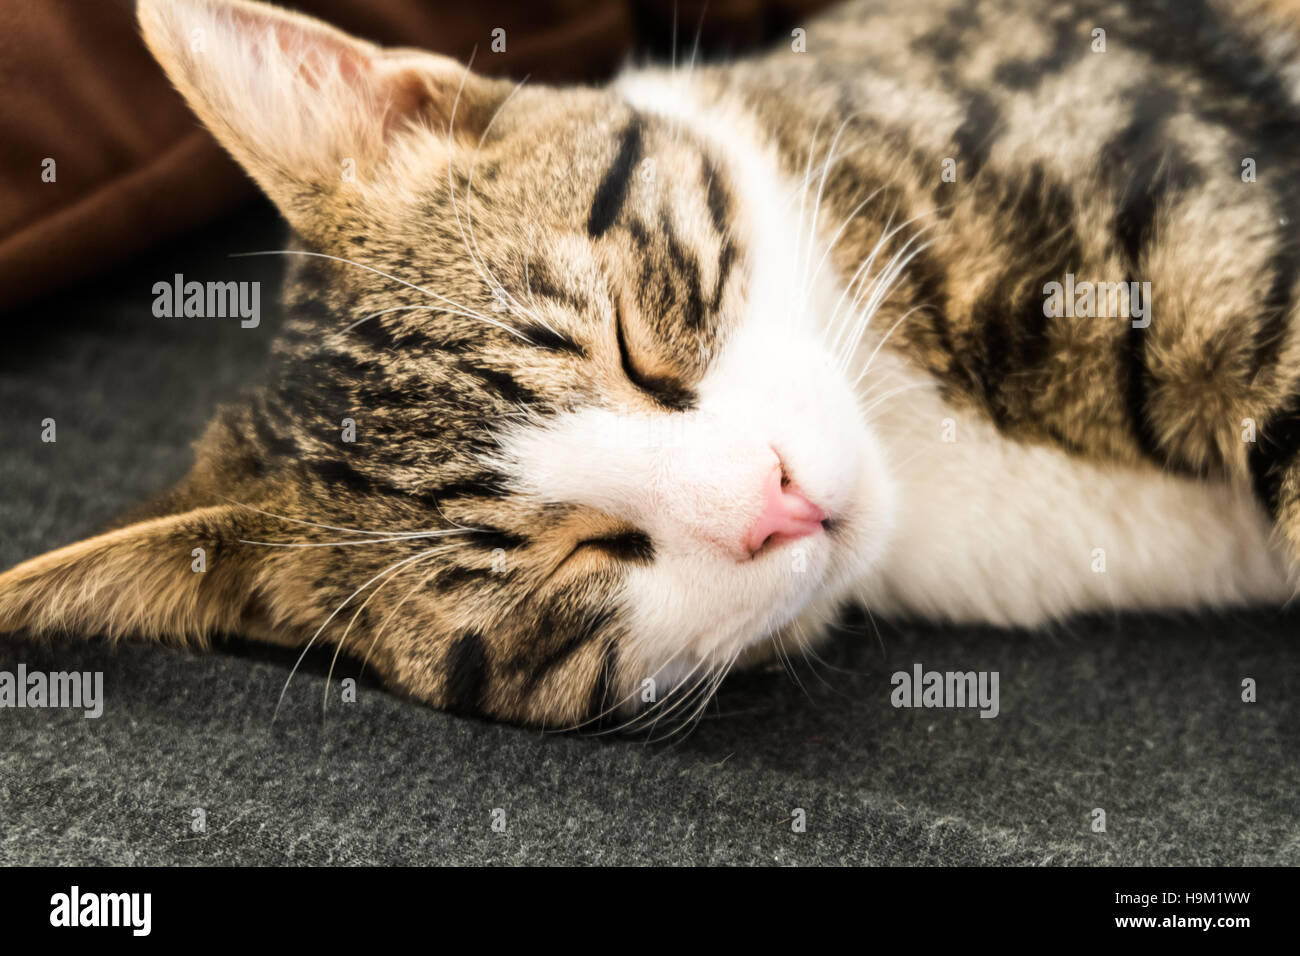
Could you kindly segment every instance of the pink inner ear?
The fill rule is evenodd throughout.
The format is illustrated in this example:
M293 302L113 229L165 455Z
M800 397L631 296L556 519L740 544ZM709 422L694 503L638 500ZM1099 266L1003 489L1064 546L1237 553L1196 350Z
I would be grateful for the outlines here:
M298 61L298 74L312 89L322 89L324 78L335 73L358 94L368 97L376 113L382 112L382 129L385 136L411 118L422 115L446 125L451 120L451 106L459 89L459 77L433 76L411 65L386 64L381 51L371 51L340 38L332 32L258 16L241 10L234 14L243 29L270 31L279 50L287 56ZM462 101L456 117L458 129L465 127L471 105Z
M312 88L321 89L321 78L335 72L351 85L369 85L374 83L374 57L361 47L348 41L331 30L314 27L310 24L300 24L290 19L263 15L245 8L230 9L230 16L241 34L251 37L270 34L279 50L290 58L299 60L299 74ZM263 55L260 47L254 44L254 54L259 57Z

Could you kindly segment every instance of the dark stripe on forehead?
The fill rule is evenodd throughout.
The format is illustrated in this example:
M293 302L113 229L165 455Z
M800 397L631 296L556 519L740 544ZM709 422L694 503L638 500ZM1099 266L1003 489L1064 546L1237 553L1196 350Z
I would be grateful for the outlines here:
M584 296L566 287L553 276L549 263L545 259L531 258L528 263L527 290L531 296L552 300L575 312L583 313L590 307Z
M967 0L963 7L949 11L941 24L931 29L912 42L913 51L927 53L940 62L947 63L956 59L965 52L967 34L972 30L980 26L981 20L978 9L979 0Z
M994 72L994 80L1010 88L1018 90L1032 90L1037 88L1047 76L1059 74L1091 49L1091 36L1080 32L1077 18L1067 10L1053 22L1044 25L1053 32L1052 48L1040 56L1027 59L1005 61L997 66Z
M251 421L257 441L261 447L275 457L296 457L298 453L297 444L291 439L280 435L275 429L269 418L264 400L258 400L250 410Z
M498 498L508 493L501 475L486 471L425 488L402 487L375 478L359 470L343 458L316 458L305 461L308 469L326 485L341 486L355 494L372 494L395 498L414 498L426 507L436 511L446 501L459 498ZM510 546L525 543L525 539L502 532L496 532L493 541L509 540ZM475 534L467 537L464 544L487 545L487 535ZM506 545L495 543L493 547Z
M642 131L640 121L635 119L621 133L618 154L599 185L590 211L587 226L588 233L593 239L602 236L614 222L625 200L633 173L642 151Z
M443 692L443 708L453 714L476 715L480 712L483 694L487 681L487 651L485 641L481 635L472 631L465 634L452 645L446 656L446 667L447 675Z
M730 230L731 198L715 164L705 156L702 162L702 171L706 184L706 201L713 226L720 236L725 236Z
M440 569L429 581L429 585L432 589L444 591L452 590L463 585L472 584L479 587L484 586L485 580L496 574L505 576L507 572L497 572L490 568L481 568L459 565L453 565L446 568Z
M667 211L663 210L660 215L660 224L671 263L684 289L685 301L681 304L682 318L691 329L700 329L704 327L705 313L701 280L701 268L699 260L689 252L681 241Z
M716 312L720 305L725 286L736 258L736 247L729 239L724 241L719 255L718 266L718 275L713 294L710 298L709 307L710 312Z
M485 550L494 550L498 548L509 550L522 547L528 545L528 539L520 535L499 529L478 527L464 537L463 542L465 546Z
M317 459L309 462L310 469L327 485L341 485L356 493L366 493L374 490L374 483L368 476L360 472L344 459Z

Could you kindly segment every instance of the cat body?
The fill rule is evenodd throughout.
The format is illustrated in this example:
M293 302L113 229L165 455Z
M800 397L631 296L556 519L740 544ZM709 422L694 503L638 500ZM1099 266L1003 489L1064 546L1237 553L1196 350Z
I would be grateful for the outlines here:
M820 602L807 631L815 634L848 600L885 613L961 622L1034 627L1073 613L1117 609L1176 609L1281 602L1292 594L1282 550L1272 541L1271 526L1248 484L1176 475L1152 463L1099 454L1090 461L1053 441L1025 442L1007 436L981 407L947 398L941 381L909 360L894 323L915 303L903 302L889 325L876 318L860 332L857 365L873 364L861 387L865 396L883 395L870 417L887 463L881 470L890 477L888 544L866 572ZM643 110L657 111L697 130L760 155L762 145L728 122L727 112L709 108L719 95L703 96L672 74L651 72L623 77L625 95ZM788 209L798 188L790 181L753 183L754 201ZM846 296L842 281L830 281L821 293L821 312L830 315ZM786 222L767 226L773 235L799 236L802 228L793 210ZM837 225L860 212L845 200L823 215ZM802 261L793 242L766 267L780 272L780 263ZM853 253L858 262L872 251L864 246ZM828 254L823 243L811 254L818 259ZM798 287L795 276L785 275L783 284ZM783 165L794 168L798 156L790 155ZM889 231L882 221L876 236Z
M195 640L226 630L298 647L323 644L351 651L395 687L448 710L554 727L696 715L732 665L818 639L845 604L944 621L1033 627L1079 612L1280 603L1291 596L1300 537L1300 328L1295 321L1300 18L1274 3L853 2L832 10L765 55L726 64L626 71L605 89L551 89L484 79L443 56L378 49L307 18L240 0L144 0L139 11L147 42L194 110L280 207L296 233L285 291L286 321L268 383L215 417L182 484L113 531L34 559L0 576L0 627Z

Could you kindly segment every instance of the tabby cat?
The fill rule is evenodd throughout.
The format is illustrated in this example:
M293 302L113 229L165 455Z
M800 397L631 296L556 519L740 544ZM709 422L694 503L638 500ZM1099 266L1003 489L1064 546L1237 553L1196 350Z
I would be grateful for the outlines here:
M1300 248L1300 15L1266 0L874 0L849 3L800 28L769 54L728 64L628 70L606 87L560 89L488 79L441 55L378 48L305 17L243 0L141 0L138 14L149 47L198 115L280 208L296 234L270 381L217 415L198 444L195 468L172 492L114 530L33 559L0 576L0 628L198 642L225 631L300 648L326 645L362 659L392 687L446 710L562 729L699 708L730 667L814 642L846 603L883 614L1030 627L1076 612L1282 603L1292 595L1300 553Z

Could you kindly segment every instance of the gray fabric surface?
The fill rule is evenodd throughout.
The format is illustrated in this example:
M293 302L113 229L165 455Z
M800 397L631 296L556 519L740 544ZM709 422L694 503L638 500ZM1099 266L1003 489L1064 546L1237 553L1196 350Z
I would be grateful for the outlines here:
M69 711L0 710L0 863L145 864L322 863L562 863L1181 864L1300 863L1300 655L1293 644L1298 615L1265 611L1212 616L1096 619L1035 634L849 622L816 666L796 662L797 682L781 669L734 676L694 734L666 745L605 737L558 736L449 717L363 683L358 702L320 707L327 656L313 657L294 680L276 725L270 719L293 658L230 640L213 654L97 642L44 644L0 636L0 669L103 670L107 710L99 721ZM257 370L275 322L244 331L235 320L158 320L151 315L152 284L179 271L196 280L274 278L280 266L271 258L227 259L229 252L280 247L278 224L255 209L182 247L163 251L112 280L3 317L7 343L0 361L0 563L4 566L85 535L185 472L191 442L217 400ZM969 711L893 709L889 676L919 661L928 668L1000 671L1002 715L988 721ZM58 443L39 442L40 420L57 419ZM1259 681L1258 703L1239 699L1243 676ZM207 811L207 835L189 831L193 808ZM1090 811L1107 812L1107 833L1090 832ZM807 811L807 832L791 832L794 807ZM493 808L505 810L506 832L489 827Z

